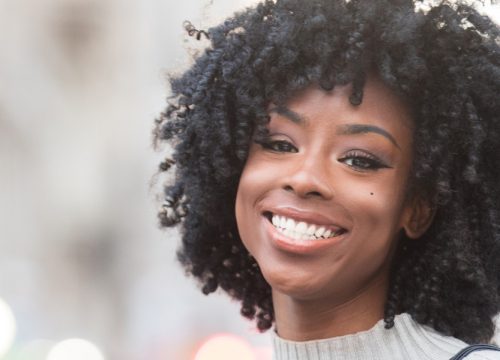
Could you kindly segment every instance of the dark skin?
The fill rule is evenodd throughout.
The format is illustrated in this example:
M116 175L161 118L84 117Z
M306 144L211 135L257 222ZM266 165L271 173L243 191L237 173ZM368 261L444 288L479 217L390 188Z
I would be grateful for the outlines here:
M369 329L382 318L386 298L391 260L398 239L403 231L411 238L418 238L430 225L432 214L426 203L408 196L407 188L412 159L412 119L408 108L403 101L376 76L370 76L366 84L363 102L358 107L350 104L351 85L339 87L327 92L313 85L290 100L285 108L270 107L270 138L265 146L253 142L240 180L236 201L236 216L239 232L243 243L258 263L267 282L271 285L277 332L282 338L298 341L327 338L349 334ZM303 222L308 226L325 227L333 233L327 239L313 240L293 238L297 233L285 235L271 224L273 214L295 220L295 224Z

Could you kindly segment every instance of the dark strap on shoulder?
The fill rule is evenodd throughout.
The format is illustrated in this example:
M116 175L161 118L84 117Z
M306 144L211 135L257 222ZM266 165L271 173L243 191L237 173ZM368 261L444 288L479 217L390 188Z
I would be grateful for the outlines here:
M487 344L474 344L476 345L472 345L468 346L460 351L460 352L450 359L451 360L459 360L463 359L471 353L476 351L485 350L493 350L500 351L500 348L497 347L493 345Z

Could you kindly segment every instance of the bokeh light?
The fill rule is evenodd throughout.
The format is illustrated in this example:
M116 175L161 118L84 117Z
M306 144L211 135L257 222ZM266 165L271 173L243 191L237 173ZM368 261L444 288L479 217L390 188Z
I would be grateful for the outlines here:
M104 357L100 351L95 345L90 342L86 340L80 339L69 339L61 342L57 344L52 348L47 357L47 360L104 360Z
M18 350L14 359L18 360L37 360L46 359L49 352L55 344L55 342L49 340L43 339L37 339L21 345L20 344Z
M228 334L219 334L211 337L204 342L196 353L194 360L232 360L236 359L241 360L257 360L255 353L249 343L242 339L236 336Z
M15 337L16 329L16 324L14 316L12 311L9 306L5 301L0 298L0 357L6 354L9 350L13 343Z
M259 360L272 360L272 348L271 346L267 346L265 347L259 347L255 348L255 350L256 358Z

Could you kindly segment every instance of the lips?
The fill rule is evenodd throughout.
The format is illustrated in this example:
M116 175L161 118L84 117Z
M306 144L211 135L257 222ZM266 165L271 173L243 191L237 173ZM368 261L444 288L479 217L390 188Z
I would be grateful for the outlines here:
M283 230L288 230L292 232L295 232L306 235L313 235L313 234L317 237L323 236L324 238L328 237L332 234L337 234L345 232L345 229L335 225L323 225L316 222L307 221L289 217L284 215L281 213L264 212L264 216L276 227Z
M293 219L298 222L303 222L316 225L322 226L334 233L340 230L347 230L345 226L340 225L337 221L326 216L320 213L302 210L294 207L286 206L281 206L265 209L261 214L266 217L270 222L273 215L278 215Z
M301 211L295 208L287 207L279 207L272 210L266 210L262 213L264 222L265 229L268 234L273 246L284 251L296 254L307 254L318 253L343 241L347 236L348 230L319 213ZM316 225L321 226L329 230L337 235L331 237L314 239L298 239L297 237L289 236L276 228L271 221L273 215L285 216L299 222L303 222Z

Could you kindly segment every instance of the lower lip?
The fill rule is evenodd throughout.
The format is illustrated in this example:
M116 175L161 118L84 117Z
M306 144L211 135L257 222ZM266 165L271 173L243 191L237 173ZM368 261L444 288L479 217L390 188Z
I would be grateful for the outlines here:
M311 254L323 251L328 248L337 245L345 239L347 232L337 236L326 239L310 240L297 240L286 236L278 231L267 218L263 216L267 233L269 234L273 245L277 248L284 251L297 254Z

